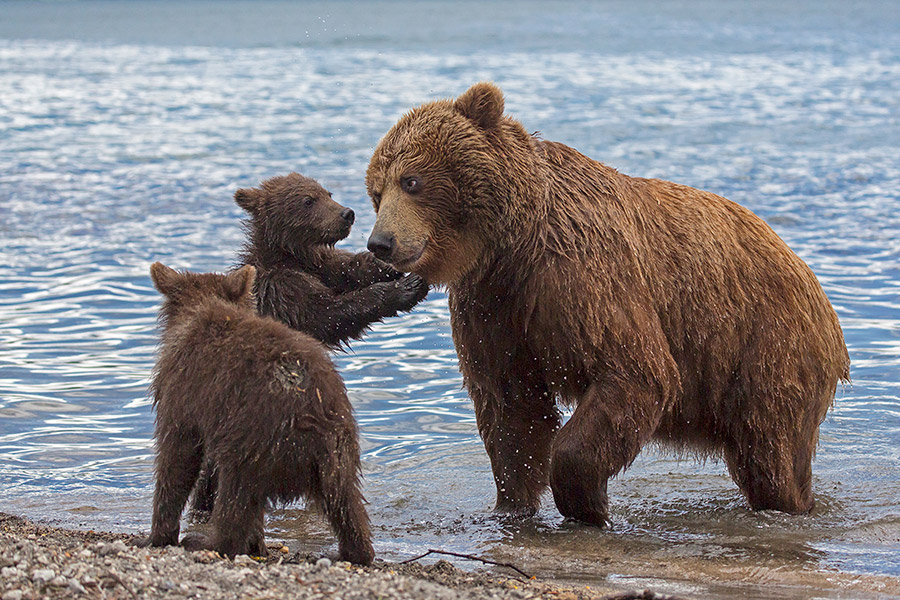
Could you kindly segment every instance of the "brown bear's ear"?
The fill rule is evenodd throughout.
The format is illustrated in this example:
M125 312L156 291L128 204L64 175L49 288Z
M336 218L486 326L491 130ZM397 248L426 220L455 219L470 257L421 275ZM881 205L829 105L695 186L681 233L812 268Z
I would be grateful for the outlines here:
M166 266L160 262L156 262L152 264L150 269L151 279L156 289L163 295L169 296L176 287L182 276L176 271Z
M260 190L253 188L243 188L237 190L234 195L234 199L239 206L249 213L254 214L258 206L261 194Z
M224 283L226 294L230 300L237 302L251 293L256 275L256 269L251 265L246 265L236 271L227 274Z
M474 85L456 99L454 107L457 111L484 129L491 129L498 124L502 116L504 108L504 100L502 92L497 86L489 82L481 82Z

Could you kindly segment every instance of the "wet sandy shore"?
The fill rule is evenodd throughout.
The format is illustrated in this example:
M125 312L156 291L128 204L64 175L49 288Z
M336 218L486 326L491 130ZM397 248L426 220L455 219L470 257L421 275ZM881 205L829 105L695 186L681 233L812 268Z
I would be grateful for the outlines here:
M100 598L107 599L200 598L223 599L239 598L354 599L412 599L455 600L482 598L501 600L540 598L559 600L615 599L676 600L648 590L626 592L585 586L569 587L533 578L527 579L501 566L489 571L464 572L444 560L428 565L413 563L401 564L378 561L372 568L361 568L319 557L291 555L286 547L270 546L268 558L261 562L242 555L231 561L211 552L187 552L177 547L141 549L132 545L136 535L70 530L35 524L15 516L0 513L0 600L21 600L43 598Z

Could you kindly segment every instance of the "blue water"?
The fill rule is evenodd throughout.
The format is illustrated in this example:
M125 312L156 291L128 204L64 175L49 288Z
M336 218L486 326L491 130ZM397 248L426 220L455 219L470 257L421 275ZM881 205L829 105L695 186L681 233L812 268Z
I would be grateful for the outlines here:
M603 531L562 524L549 496L538 519L518 526L490 517L494 482L456 366L445 295L437 289L411 313L375 326L369 336L336 358L360 422L367 495L379 554L396 560L435 547L509 559L538 573L603 586L644 587L708 597L900 597L900 100L900 2L771 2L494 3L408 2L110 2L0 2L0 510L65 525L140 532L150 525L153 416L145 388L155 352L158 296L149 283L148 266L155 260L194 270L223 270L231 266L242 238L233 190L293 170L315 177L358 215L345 249L361 249L375 219L362 185L367 161L377 141L406 109L430 99L457 95L478 79L494 80L506 91L508 111L548 139L562 141L629 174L675 180L727 196L759 213L816 272L840 316L853 363L853 384L842 389L824 425L814 471L818 510L807 518L751 512L719 462L698 463L647 448L633 467L610 484L613 528ZM319 552L334 547L326 525L300 504L273 512L269 535Z

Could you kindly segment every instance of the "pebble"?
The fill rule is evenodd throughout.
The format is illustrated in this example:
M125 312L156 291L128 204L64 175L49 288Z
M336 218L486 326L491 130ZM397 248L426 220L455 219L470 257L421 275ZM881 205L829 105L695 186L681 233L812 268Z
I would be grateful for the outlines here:
M111 543L98 543L96 549L97 553L102 556L108 556L128 551L128 547L122 540L117 540Z
M53 579L57 574L51 569L38 569L33 572L32 576L32 580L36 582L42 581L47 582Z
M0 576L5 580L11 579L20 576L20 570L16 567L3 567L0 571Z
M47 597L75 599L127 599L144 598L159 600L177 596L221 600L264 595L304 600L360 597L360 589L369 597L397 600L411 597L450 600L478 598L498 600L523 600L542 596L537 586L518 582L513 586L505 585L492 576L477 576L459 571L449 564L411 567L408 574L390 571L362 569L323 557L311 564L306 562L277 564L258 562L245 555L232 562L212 552L188 553L177 547L142 549L130 548L124 541L88 535L76 545L83 534L42 527L40 541L35 543L22 539L37 527L0 514L0 600L34 600ZM485 581L473 588L470 580L480 577ZM565 590L560 590L548 597L565 598ZM447 581L431 581L429 573Z

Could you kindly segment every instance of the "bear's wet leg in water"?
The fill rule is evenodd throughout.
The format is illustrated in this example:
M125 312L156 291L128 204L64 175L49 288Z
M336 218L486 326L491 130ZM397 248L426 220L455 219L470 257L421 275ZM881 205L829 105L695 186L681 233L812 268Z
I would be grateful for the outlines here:
M560 423L560 416L552 396L541 382L523 377L500 382L496 385L469 385L469 391L474 403L478 428L491 462L497 490L496 511L521 516L532 516L539 508L542 493L548 485L551 445Z
M777 510L793 514L804 514L810 512L815 504L812 492L811 477L812 472L811 463L817 439L818 422L798 425L798 432L783 431L783 435L773 435L770 430L760 431L753 426L751 421L742 421L743 427L738 427L734 434L734 441L725 450L725 459L732 477L746 497L752 508L756 510ZM815 420L807 417L807 421Z
M599 526L607 525L608 519L607 480L631 464L643 446L651 437L662 415L664 403L655 393L634 382L618 378L591 384L570 419L559 431L552 445L550 484L555 502L561 514L566 518Z

